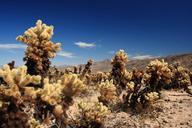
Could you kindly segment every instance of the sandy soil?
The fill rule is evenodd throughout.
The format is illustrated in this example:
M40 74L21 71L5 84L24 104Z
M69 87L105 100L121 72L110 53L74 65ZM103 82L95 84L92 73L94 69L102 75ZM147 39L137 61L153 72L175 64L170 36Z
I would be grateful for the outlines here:
M136 128L171 128L169 127L176 128L192 128L192 96L188 94L185 92L171 90L173 91L163 91L162 94L162 99L157 101L153 106L153 107L147 109L143 112L136 114L131 114L130 112L126 113L125 112L113 113L107 117L105 124L105 128L129 128L127 127Z

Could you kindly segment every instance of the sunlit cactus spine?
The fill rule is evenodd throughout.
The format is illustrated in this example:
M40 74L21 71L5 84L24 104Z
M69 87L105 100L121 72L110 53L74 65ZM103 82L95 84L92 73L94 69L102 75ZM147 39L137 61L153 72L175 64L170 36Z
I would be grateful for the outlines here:
M51 41L51 39L53 35L53 31L54 27L52 26L48 26L45 24L43 24L41 20L38 20L35 27L32 27L25 31L23 35L18 36L16 39L17 40L26 44L27 44L27 48L25 54L24 60L26 63L27 68L28 66L28 73L33 75L37 75L38 74L42 76L45 76L49 69L51 63L49 59L55 57L57 52L60 50L60 43L55 43Z

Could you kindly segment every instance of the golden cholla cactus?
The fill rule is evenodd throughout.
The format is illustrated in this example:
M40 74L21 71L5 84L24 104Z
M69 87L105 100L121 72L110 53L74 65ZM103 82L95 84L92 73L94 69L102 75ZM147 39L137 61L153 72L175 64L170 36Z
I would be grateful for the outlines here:
M148 92L150 93L146 93L145 96L145 100L151 103L159 99L159 94L156 92Z
M99 98L99 101L103 102L105 104L111 103L115 103L117 100L117 93L116 86L114 85L112 80L110 81L106 80L108 81L102 82L102 83L97 85L97 89L98 89L101 95Z
M128 57L127 52L126 54L124 50L118 50L120 51L116 52L116 54L114 58L113 57L111 64L112 62L113 68L117 68L120 69L121 72L124 72L126 64L128 61Z
M108 79L109 79L110 74L108 73L98 71L98 72L90 75L90 78L93 83L100 83L107 80Z
M2 104L0 108L0 114L1 112L0 121L0 127L26 127L28 128L29 126L27 123L29 116L25 110L26 110L26 104L33 104L34 99L31 99L36 97L36 90L29 91L28 88L33 88L37 85L35 84L40 84L41 78L40 76L32 76L28 74L27 73L27 68L26 66L22 66L17 68L10 68L10 66L6 65L5 64L1 70L0 68L0 77L4 82L0 86L0 100ZM28 87L29 84L32 87Z
M49 126L46 125L41 123L31 116L31 118L30 116L27 122L29 128L45 128Z
M49 83L49 79L47 78L45 78L43 84L44 82L44 86L43 89L41 89L39 93L41 97L42 100L50 104L51 105L56 105L60 103L61 103L62 99L62 91L64 87L61 83L60 79L58 82L54 83L50 84L52 83Z
M51 40L51 39L53 35L53 26L48 26L45 24L43 24L41 20L38 20L35 27L32 27L25 31L24 34L25 35L21 35L16 38L17 40L27 44L27 48L25 54L26 54L26 58L25 56L24 61L26 61L26 65L28 68L28 72L31 74L38 74L45 75L48 71L50 64L49 58L53 58L56 56L56 52L60 50L60 43L53 43Z
M78 78L76 74L66 74L61 77L61 80L59 80L55 83L50 83L48 78L45 78L43 83L44 85L45 86L41 89L38 90L40 90L38 94L40 95L42 100L48 103L53 106L60 104L62 104L64 102L68 103L69 101L70 103L73 97L73 96L77 96L79 94L83 91L85 90L85 86L82 81Z
M126 70L125 70L123 74L122 73L123 77L121 80L122 80L122 83L126 83L132 79L133 77L133 73Z
M126 68L126 64L128 61L128 55L126 54L124 50L119 50L116 54L114 58L113 57L111 64L112 64L112 68L111 75L113 80L114 78L114 82L116 86L117 85L119 86L118 90L119 90L120 93L122 88L123 90L126 87L126 83L130 80L129 79L130 74L127 72Z
M114 61L119 62L124 62L124 63L128 62L128 56L125 52L125 51L121 49L122 50L120 50L117 52L116 53L115 57L114 57L112 62L116 62Z
M177 87L187 89L189 85L190 86L191 85L190 74L189 70L185 68L178 64L178 65L173 66L175 67L171 67L173 68L172 71L174 73L173 82L173 87Z
M107 107L102 104L103 103L97 102L88 102L80 101L82 102L78 103L79 110L79 114L77 118L77 125L80 127L101 127L104 122L105 119L108 114L110 114L110 112Z
M86 62L88 63L86 64L84 69L83 70L80 78L83 79L86 75L90 75L91 73L91 66L93 65L93 61L94 60L90 59Z
M150 77L148 77L149 79L148 81L151 86L153 86L152 88L156 90L156 89L160 89L162 87L167 85L171 83L171 80L173 75L169 67L168 63L164 61L165 60L160 61L156 59L152 61L147 65L146 72Z
M135 87L135 83L132 81L127 83L127 88L129 92L133 92Z
M29 88L24 86L31 84L39 84L41 80L41 77L39 76L32 76L28 74L27 73L27 68L26 66L22 66L14 69L9 69L11 68L7 65L4 65L2 69L0 69L0 76L4 81L7 84L5 85L1 85L0 87L1 93L4 93L4 95L9 96L11 96L17 99L20 98L21 94L20 89L22 89L24 90Z
M63 86L63 92L66 97L69 97L76 96L86 89L86 86L82 83L84 82L79 79L77 74L66 74L62 76L61 79L61 83Z

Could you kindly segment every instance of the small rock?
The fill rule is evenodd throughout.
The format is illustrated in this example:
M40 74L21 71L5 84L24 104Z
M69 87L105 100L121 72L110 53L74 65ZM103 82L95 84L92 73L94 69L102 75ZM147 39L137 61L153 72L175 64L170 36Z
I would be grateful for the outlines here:
M174 107L178 106L178 105L174 103L173 105Z
M174 112L170 112L170 114L177 114Z
M181 101L180 99L179 103L183 103L182 99Z
M168 121L164 119L163 120L164 123L168 123Z
M165 101L170 101L170 99L165 99Z

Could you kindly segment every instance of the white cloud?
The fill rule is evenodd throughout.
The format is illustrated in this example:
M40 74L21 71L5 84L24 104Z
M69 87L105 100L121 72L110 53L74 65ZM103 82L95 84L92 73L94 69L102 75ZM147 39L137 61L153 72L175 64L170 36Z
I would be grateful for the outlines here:
M73 58L76 57L72 54L74 53L64 51L62 51L56 54L59 56L69 58Z
M26 45L18 44L0 44L0 49L25 49L26 47Z
M78 41L80 42L75 42L75 46L76 45L81 48L91 48L96 47L96 44L94 43L90 43L84 42Z
M107 52L110 54L115 54L115 51L112 50L112 51Z
M133 56L132 59L136 59L135 60L137 59L139 60L146 59L150 59L157 58L159 56L146 55L136 55L138 56Z

